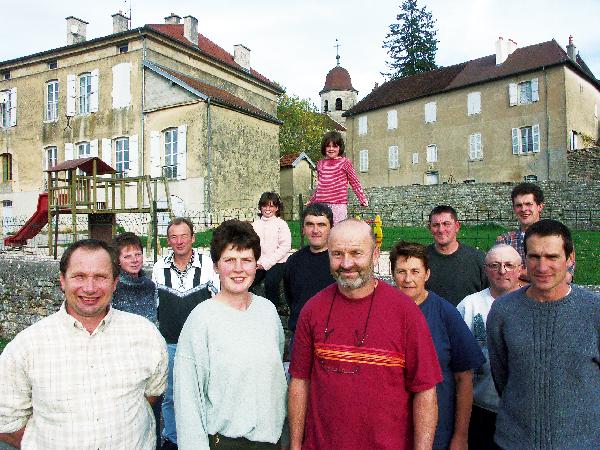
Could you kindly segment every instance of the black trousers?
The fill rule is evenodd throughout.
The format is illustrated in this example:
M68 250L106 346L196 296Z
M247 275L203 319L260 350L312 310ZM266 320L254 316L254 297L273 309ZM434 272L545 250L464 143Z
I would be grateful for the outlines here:
M468 442L469 450L495 450L500 448L494 443L493 438L495 431L496 413L479 407L473 404L469 428L469 435Z
M285 263L277 263L268 270L266 271L262 269L257 270L254 282L251 287L251 291L255 292L254 288L260 284L264 279L265 291L265 297L277 306L280 304L280 287L284 272Z

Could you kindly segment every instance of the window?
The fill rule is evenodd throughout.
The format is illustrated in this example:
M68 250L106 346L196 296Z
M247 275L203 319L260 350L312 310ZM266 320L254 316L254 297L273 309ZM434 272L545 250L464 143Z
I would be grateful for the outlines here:
M473 92L468 94L467 101L468 115L475 115L481 112L481 92Z
M82 142L77 144L77 150L78 158L83 158L91 156L91 150L90 143L88 142Z
M177 143L178 134L176 128L165 130L164 135L164 160L163 175L168 179L177 179Z
M53 70L53 69L57 69L58 65L56 60L53 60L48 62L48 69Z
M475 133L470 135L469 136L469 160L479 160L483 159L481 133Z
M368 131L367 124L367 116L360 116L358 120L359 135L363 135L367 134L367 129Z
M435 185L439 184L439 172L427 172L425 175L425 185Z
M525 154L540 151L540 139L539 124L535 124L530 126L512 129L512 146L513 154Z
M360 150L359 155L359 171L362 172L366 172L368 171L369 163L368 154L368 150L364 149L365 150Z
M329 111L328 100L324 100L324 112L328 112Z
M335 105L335 110L337 111L341 111L342 109L342 99L340 98L336 98Z
M118 138L115 142L115 154L116 170L119 176L123 177L127 177L129 173L130 165L129 142L129 138Z
M436 122L437 108L436 102L430 102L426 104L425 105L425 123L431 123Z
M527 182L534 183L538 181L538 177L535 175L530 174L523 177L524 181Z
M539 101L538 78L536 78L529 80L517 83L509 83L509 104L512 106L523 104L528 104L534 102Z
M117 53L121 54L129 52L128 51L128 43L124 43L117 46Z
M90 111L91 84L91 73L86 73L79 76L79 114L88 114Z
M396 169L399 167L399 163L398 146L390 146L388 150L388 165L389 169Z
M11 90L0 91L0 127L7 128L16 125L16 111L17 89L15 88L9 89Z
M11 79L11 75L10 71L5 71L1 73L1 78L5 80L7 80Z
M419 154L415 152L415 153L412 154L412 165L420 163L419 162Z
M435 145L428 145L427 148L427 162L430 163L436 162L438 161L438 157L437 146Z
M395 129L399 128L398 127L397 112L396 110L391 110L387 112L387 118L388 130Z
M2 167L2 184L13 180L12 167L12 155L9 153L0 154L0 158Z
M57 164L57 147L53 146L52 147L48 147L44 149L44 170L47 170L51 168Z
M59 84L58 80L53 80L46 83L46 121L54 121L58 120L58 114L59 88Z

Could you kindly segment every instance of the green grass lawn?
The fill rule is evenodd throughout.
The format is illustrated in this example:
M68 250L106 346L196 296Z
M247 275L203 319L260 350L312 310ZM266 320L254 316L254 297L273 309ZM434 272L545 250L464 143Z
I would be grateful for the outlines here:
M6 341L0 338L0 353L4 350L5 346L8 344L8 341Z

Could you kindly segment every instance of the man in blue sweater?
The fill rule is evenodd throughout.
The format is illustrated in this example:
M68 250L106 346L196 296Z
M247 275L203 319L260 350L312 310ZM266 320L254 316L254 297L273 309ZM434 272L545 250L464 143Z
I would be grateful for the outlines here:
M497 299L493 304L487 320L489 354L493 378L501 400L496 423L495 443L503 449L600 449L600 347L600 296L574 285L569 285L566 280L567 269L573 264L573 242L570 231L560 222L546 219L532 224L527 230L524 238L527 272L532 284Z

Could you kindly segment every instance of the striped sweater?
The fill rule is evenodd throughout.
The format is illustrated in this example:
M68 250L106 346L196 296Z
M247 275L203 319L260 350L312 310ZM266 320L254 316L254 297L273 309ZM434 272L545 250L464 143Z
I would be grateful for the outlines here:
M324 158L317 163L318 182L317 187L310 200L309 203L348 204L347 194L348 184L349 182L361 205L367 206L368 202L350 159L343 157L339 157L334 159Z

